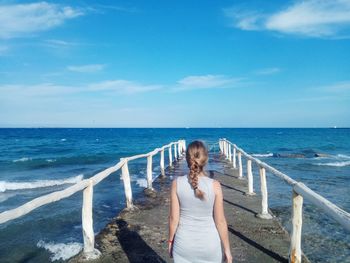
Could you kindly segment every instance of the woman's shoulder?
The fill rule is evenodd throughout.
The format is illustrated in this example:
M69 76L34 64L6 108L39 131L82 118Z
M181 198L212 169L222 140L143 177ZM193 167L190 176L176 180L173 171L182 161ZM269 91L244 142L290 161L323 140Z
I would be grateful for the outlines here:
M220 182L217 180L208 176L202 176L203 180L205 180L207 183L212 184L214 189L216 189L221 186Z
M219 184L220 187L220 182L217 180L207 176L203 176L203 179L207 181L208 183L213 185L215 189Z
M173 180L174 181L178 182L187 180L187 174L183 174L185 175L176 176Z
M203 180L205 180L212 183L215 181L216 181L216 180L206 175L201 177L205 179Z
M221 188L221 184L218 180L214 179L212 179L213 183L213 187L214 191L216 194L222 191Z

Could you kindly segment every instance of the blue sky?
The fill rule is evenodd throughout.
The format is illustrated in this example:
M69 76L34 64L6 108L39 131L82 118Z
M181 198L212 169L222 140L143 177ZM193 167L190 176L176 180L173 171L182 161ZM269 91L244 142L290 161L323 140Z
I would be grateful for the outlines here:
M350 0L262 1L58 1L37 2L31 1L0 1L0 127L7 127L309 127L350 126Z

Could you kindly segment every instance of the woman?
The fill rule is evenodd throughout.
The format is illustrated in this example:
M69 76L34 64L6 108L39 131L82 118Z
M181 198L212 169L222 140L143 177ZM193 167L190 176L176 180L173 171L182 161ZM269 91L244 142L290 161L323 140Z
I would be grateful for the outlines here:
M206 147L202 141L193 141L188 147L186 151L186 158L189 169L189 175L180 176L173 180L170 193L169 230L169 255L174 258L174 263L211 262L222 262L223 258L229 263L233 262L230 250L227 225L224 214L223 203L223 197L220 183L206 176L203 170L208 161L208 152Z

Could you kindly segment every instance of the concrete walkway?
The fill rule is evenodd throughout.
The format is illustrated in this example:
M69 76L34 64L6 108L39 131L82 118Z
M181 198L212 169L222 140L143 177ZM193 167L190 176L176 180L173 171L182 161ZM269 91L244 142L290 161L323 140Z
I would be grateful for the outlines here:
M96 238L96 246L102 253L102 258L93 262L172 262L167 253L167 232L169 201L169 187L173 178L187 174L188 170L185 159L176 162L173 168L167 169L165 178L159 178L155 180L154 185L157 193L134 201L139 208L133 212L123 212L111 221ZM236 178L237 171L231 168L233 164L230 164L217 154L211 154L207 172L209 176L221 182L224 196L225 215L227 220L231 246L234 262L288 262L289 242L289 237L276 218L269 220L260 219L255 216L261 210L261 201L260 196L251 197L244 195L247 188L247 181ZM75 258L70 262L79 262L79 258Z

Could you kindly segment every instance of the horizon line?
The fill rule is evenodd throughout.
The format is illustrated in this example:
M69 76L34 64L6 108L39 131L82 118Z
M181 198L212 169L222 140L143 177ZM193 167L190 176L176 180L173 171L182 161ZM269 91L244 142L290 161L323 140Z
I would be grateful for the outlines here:
M180 126L182 127L112 127L104 126L106 127L94 127L84 126L80 127L78 126L61 126L63 127L55 126L32 126L34 127L29 126L25 127L26 126L5 127L7 126L1 127L0 125L0 129L349 129L350 127L343 126L337 127L339 126L325 126L309 127L305 126L305 127L300 126L290 127L277 127L279 126L271 127L268 126L264 127L223 127L219 126L215 127L197 126L193 127L185 126L187 127Z

